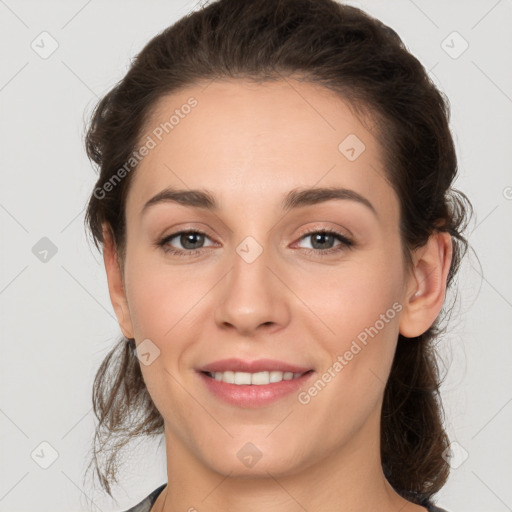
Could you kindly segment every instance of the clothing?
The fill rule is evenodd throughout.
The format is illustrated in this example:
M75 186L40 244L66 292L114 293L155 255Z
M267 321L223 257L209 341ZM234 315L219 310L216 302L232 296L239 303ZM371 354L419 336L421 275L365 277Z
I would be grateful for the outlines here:
M140 503L125 512L150 512L151 508L156 501L157 498L160 494L167 484L165 483L156 489L151 493L143 500Z
M150 510L159 495L166 486L168 484L163 484L151 493L143 500L140 503L125 512L150 512ZM428 508L428 512L449 512L444 509L437 507L430 503L423 503L422 505Z

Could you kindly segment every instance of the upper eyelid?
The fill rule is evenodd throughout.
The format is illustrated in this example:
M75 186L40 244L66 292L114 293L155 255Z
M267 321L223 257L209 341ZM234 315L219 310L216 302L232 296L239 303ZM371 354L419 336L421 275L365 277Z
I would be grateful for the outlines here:
M299 235L297 241L299 241L306 237L316 233L323 232L329 233L347 240L353 243L353 236L345 234L336 229L327 227L313 227L307 229ZM213 242L216 243L209 234L201 229L189 228L184 228L184 229L177 231L161 238L162 241L168 242L173 239L178 237L183 234L191 233L195 233L203 235L209 239Z

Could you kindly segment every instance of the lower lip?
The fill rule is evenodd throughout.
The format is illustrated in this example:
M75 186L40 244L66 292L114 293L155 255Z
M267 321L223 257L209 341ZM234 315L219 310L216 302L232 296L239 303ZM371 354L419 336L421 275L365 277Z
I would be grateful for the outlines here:
M215 396L232 405L249 408L255 408L267 405L280 399L296 391L310 379L315 371L310 371L297 378L264 385L240 385L227 383L216 380L208 376L202 372L198 372L208 388Z

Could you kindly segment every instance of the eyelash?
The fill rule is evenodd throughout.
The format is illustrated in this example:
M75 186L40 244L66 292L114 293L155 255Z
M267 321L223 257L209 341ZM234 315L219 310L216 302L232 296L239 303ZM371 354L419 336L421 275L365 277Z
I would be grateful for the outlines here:
M329 249L304 249L307 254L323 257L354 247L355 243L351 240L337 231L326 229L314 229L302 234L300 240L314 234L321 234L332 235L341 243L338 245ZM198 230L182 230L167 236L157 241L156 245L166 253L172 254L181 257L187 257L194 256L200 253L203 248L190 250L182 250L167 246L167 243L171 240L183 234L199 234L209 238L207 234Z

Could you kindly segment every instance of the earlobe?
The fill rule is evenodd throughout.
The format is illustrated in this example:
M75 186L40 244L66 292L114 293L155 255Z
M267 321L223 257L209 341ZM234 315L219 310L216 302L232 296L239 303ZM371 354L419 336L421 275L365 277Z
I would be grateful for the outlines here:
M417 250L413 256L413 266L407 287L406 295L404 299L404 308L400 320L399 331L404 337L413 338L421 335L434 323L443 305L446 291L446 282L452 259L452 240L448 232L435 232L430 237L426 244Z
M105 223L103 226L103 256L107 277L110 299L123 335L127 338L133 338L133 329L131 321L129 309L123 282L123 276L118 259L115 245L111 231Z

